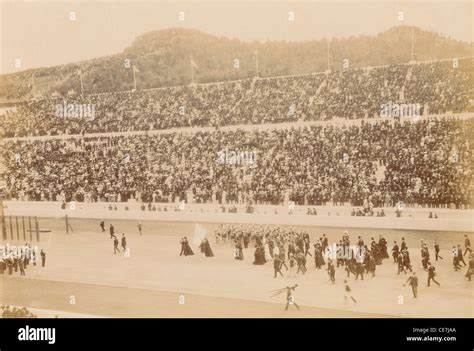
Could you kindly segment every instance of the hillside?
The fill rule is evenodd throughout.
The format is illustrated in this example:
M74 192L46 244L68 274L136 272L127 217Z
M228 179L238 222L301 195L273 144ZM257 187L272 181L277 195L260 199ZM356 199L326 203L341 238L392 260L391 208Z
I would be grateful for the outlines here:
M210 35L197 30L175 28L147 33L135 39L133 43L121 53L106 57L65 65L24 71L0 76L0 102L31 98L33 94L32 77L33 73L36 93L46 94L56 91L64 94L71 90L80 91L79 69L82 73L85 94L111 91L128 90L133 87L133 75L131 67L125 67L124 62L126 58L140 70L136 77L138 89L190 84L191 78L191 68L190 61L192 56L196 64L195 76L197 83L231 80L256 76L255 50L258 49L259 73L260 77L310 73L327 70L327 40L317 40L301 42L270 41L266 42L248 42ZM411 57L411 39L413 31L415 58L420 61L456 57L472 56L472 44L458 41L415 27L398 26L388 30L376 36L362 36L334 39L330 40L330 56L331 68L337 70L342 68L342 60L347 58L351 68L375 65L395 64L408 62ZM234 68L234 59L239 59L239 68Z

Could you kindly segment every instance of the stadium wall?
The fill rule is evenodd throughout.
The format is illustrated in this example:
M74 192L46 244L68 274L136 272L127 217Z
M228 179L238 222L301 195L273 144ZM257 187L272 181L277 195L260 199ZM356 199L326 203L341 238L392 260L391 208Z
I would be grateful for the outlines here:
M135 202L123 203L75 203L73 207L69 202L65 209L61 209L61 202L45 202L5 201L5 216L34 216L46 218L58 218L68 216L69 218L106 219L150 220L157 221L189 222L214 223L244 223L331 227L412 230L447 231L474 232L474 210L461 210L441 208L404 208L401 213L401 217L396 217L396 208L384 208L385 217L365 217L351 216L352 206L310 206L311 210L316 208L318 215L306 215L307 206L296 206L293 213L289 215L287 206L255 205L255 213L245 213L245 205L235 205L237 213L222 213L222 205L214 204L186 204L184 210L179 210L179 204L167 203L153 203L155 207L160 207L161 211L149 211L147 205L145 210L141 209L141 204ZM430 211L437 214L437 219L428 219ZM225 205L227 210L233 205ZM111 211L108 206L113 206Z

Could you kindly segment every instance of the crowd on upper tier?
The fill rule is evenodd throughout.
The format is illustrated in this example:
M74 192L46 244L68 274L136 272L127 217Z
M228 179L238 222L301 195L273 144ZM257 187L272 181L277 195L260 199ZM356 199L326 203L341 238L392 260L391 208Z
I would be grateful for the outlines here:
M173 87L153 90L128 92L117 92L89 95L48 96L26 102L7 112L0 115L0 136L8 137L109 132L142 131L194 126L214 126L324 120L336 118L372 118L382 115L382 106L392 104L419 104L418 114L438 114L448 112L464 112L471 109L470 101L474 96L473 59L461 59L455 68L452 61L440 61L407 65L396 65L374 68L352 69L300 76L276 78L254 79L203 85Z

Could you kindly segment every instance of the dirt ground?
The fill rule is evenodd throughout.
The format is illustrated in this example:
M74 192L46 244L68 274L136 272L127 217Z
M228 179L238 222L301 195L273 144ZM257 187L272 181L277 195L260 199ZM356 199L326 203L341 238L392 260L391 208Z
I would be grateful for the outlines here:
M363 281L349 277L349 283L358 304L345 302L343 281L346 277L342 267L336 269L336 284L332 285L325 270L315 270L312 259L308 256L308 272L295 278L281 277L274 279L271 260L263 266L253 266L253 248L244 250L245 261L235 261L232 256L233 248L226 244L215 244L212 233L217 224L201 224L207 229L215 257L203 258L192 243L196 256L180 257L179 237L186 236L192 241L195 223L143 221L143 236L138 235L137 220L112 220L118 237L125 233L130 251L130 257L113 253L113 244L107 231L101 234L98 220L71 219L72 233L64 235L64 219L40 219L40 228L52 230L43 234L39 247L47 251L46 267L29 267L26 276L2 277L0 281L0 304L18 305L47 310L64 311L65 318L72 313L105 317L378 317L474 317L474 287L464 276L466 268L454 273L450 247L455 244L463 244L464 232L443 232L355 229L348 230L353 242L360 234L366 242L382 233L387 240L390 249L394 240L400 241L404 235L409 247L413 265L420 279L419 298L413 300L410 287L402 287L407 278L404 274L398 276L396 264L389 259L377 267L376 276L365 276ZM442 286L426 287L427 273L420 267L420 239L426 240L433 256L433 241L439 241L443 261L432 261L436 267L438 280ZM298 313L292 305L289 312L284 312L285 294L271 297L271 291L298 283L294 301L303 308ZM331 243L339 239L346 228L307 227L312 241L325 233Z
M13 278L3 279L3 298L16 306L47 306L49 310L33 308L31 312L36 313L38 317L50 318L91 317L168 318L218 318L267 317L278 318L282 317L321 318L329 317L334 318L341 317L390 317L384 315L365 313L349 313L343 310L337 310L304 306L298 311L292 306L285 313L284 305L280 304L238 299L171 292L143 289L104 286L88 284ZM75 304L70 304L71 296L75 296ZM31 289L33 283L35 288Z

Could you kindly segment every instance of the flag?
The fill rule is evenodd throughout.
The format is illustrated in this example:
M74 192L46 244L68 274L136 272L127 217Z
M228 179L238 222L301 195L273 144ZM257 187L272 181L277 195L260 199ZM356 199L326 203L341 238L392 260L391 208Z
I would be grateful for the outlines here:
M196 63L192 57L191 58L190 63L191 61L191 66L196 69L198 69L198 67Z
M204 227L199 224L196 224L195 226L195 230L193 239L193 243L198 246L199 245L200 245L202 241L206 236L208 232L207 231Z
M136 66L133 66L133 68L134 72L139 73L140 72Z

